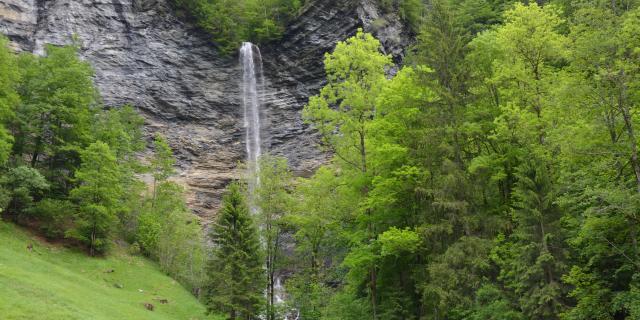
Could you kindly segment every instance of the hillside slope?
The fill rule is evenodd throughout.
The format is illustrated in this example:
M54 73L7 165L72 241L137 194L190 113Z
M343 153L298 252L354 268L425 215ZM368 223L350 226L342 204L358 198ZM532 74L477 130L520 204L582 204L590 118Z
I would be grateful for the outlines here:
M0 221L0 319L40 319L45 320L68 319L207 319L204 315L205 309L191 294L175 281L162 273L154 263L141 257L132 257L120 251L105 258L91 258L79 252L45 243L11 224ZM144 303L154 304L154 311L150 311L145 308ZM165 304L160 303L161 298L169 302ZM30 244L34 247L31 251L27 248Z

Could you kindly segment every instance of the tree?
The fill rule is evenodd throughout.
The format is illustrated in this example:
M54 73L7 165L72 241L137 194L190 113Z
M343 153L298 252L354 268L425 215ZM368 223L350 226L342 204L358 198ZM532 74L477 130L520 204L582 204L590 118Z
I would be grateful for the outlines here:
M44 176L50 181L52 194L67 194L72 187L71 176L80 164L79 152L93 141L91 131L91 108L95 107L97 94L93 84L93 70L88 62L80 60L77 56L78 47L72 46L59 47L47 46L47 54L44 58L31 55L21 55L18 62L22 72L22 76L18 86L21 102L16 108L16 116L10 127L15 137L13 148L13 161L21 164L26 161L33 167L40 169Z
M532 319L556 319L566 305L560 279L564 266L565 255L560 220L562 213L557 205L558 176L554 159L555 147L548 138L555 118L552 87L557 65L561 63L567 52L567 40L558 30L562 22L553 6L542 7L533 3L527 6L518 4L505 13L505 24L495 30L494 39L498 54L494 62L493 79L501 90L500 114L496 119L496 139L503 147L502 161L512 158L515 168L508 173L513 182L509 189L515 227L512 234L495 248L493 258L500 268L500 280L515 293L525 316Z
M135 238L136 217L143 206L143 199L141 195L146 188L145 184L137 176L145 171L145 167L140 163L138 153L147 146L142 131L144 120L131 106L124 106L119 108L114 108L97 112L92 120L92 134L95 140L104 141L116 155L119 168L122 172L122 185L125 192L120 201L122 208L117 214L121 225L121 231L126 240L131 241Z
M292 261L291 268L298 270L292 278L287 279L287 292L290 297L290 302L296 309L302 319L324 319L325 311L329 303L331 290L327 284L338 280L335 274L337 268L343 254L342 248L347 245L345 238L342 234L344 225L342 225L344 212L354 208L354 203L344 203L349 199L343 195L348 190L339 178L334 175L333 167L325 166L319 168L310 179L301 178L294 183L295 187L292 196L293 210L284 220L294 231L296 257Z
M25 166L20 166L15 168L11 168L8 172L2 179L2 185L8 196L9 201L6 207L2 208L2 212L9 211L17 219L21 217L30 209L37 197L42 197L44 191L48 190L49 185L45 178L40 173L38 170Z
M327 73L327 83L316 96L311 97L303 112L304 118L316 128L322 136L324 144L334 152L341 166L354 180L359 182L358 188L363 199L369 193L371 186L371 174L369 170L369 125L376 113L375 102L386 80L385 70L391 63L390 57L380 53L380 42L371 35L358 30L357 35L337 44L335 51L325 56L325 69ZM373 312L373 319L377 318L376 312L377 298L377 271L375 265L370 265L368 274L368 292ZM366 238L361 240L363 244L372 241L376 234L376 227L371 217L372 211L364 205L360 209L364 217L360 220L366 224ZM333 133L338 129L338 134Z
M572 287L569 296L578 302L563 315L567 319L613 319L617 317L638 318L638 311L633 302L637 295L638 278L640 261L637 241L639 197L635 155L637 146L635 110L639 97L628 92L629 88L638 87L637 49L640 45L632 34L637 32L640 21L640 11L632 6L619 6L614 2L603 2L590 6L573 8L574 12L569 37L572 41L566 84L558 93L563 102L572 108L569 116L563 118L564 139L557 139L562 142L563 183L567 191L562 195L560 203L567 212L565 220L571 228L568 241L575 254L570 270L562 279Z
M211 35L212 39L222 53L229 54L238 48L241 42L248 41L263 43L278 39L282 36L286 22L297 13L303 1L297 0L242 0L238 1L222 0L172 0L178 8L183 10L195 20L198 26L202 28Z
M151 170L153 177L153 198L155 203L157 191L157 185L167 180L175 171L173 167L175 163L175 159L173 156L173 152L166 140L161 134L156 134L154 141L154 155L151 161Z
M265 249L265 261L267 281L267 320L276 320L276 296L277 276L283 256L282 252L284 228L284 220L290 210L291 198L289 194L289 190L292 179L286 158L272 156L267 154L260 157L258 167L257 178L258 184L254 192L258 220Z
M81 152L82 165L75 175L79 185L71 191L70 196L78 206L78 210L75 220L75 227L66 234L70 237L76 239L87 245L91 256L104 252L108 245L109 237L115 225L119 199L123 194L121 173L115 156L106 143L98 141L93 143Z
M189 209L186 203L184 188L176 183L167 180L174 172L175 159L173 153L165 139L157 134L154 143L155 148L150 167L154 179L152 196L143 198L138 214L129 218L135 220L135 239L142 248L144 253L157 260L162 270L170 275L198 295L203 284L204 274L204 266L206 258L201 222Z
M172 182L165 182L159 185L154 205L149 207L148 203L143 215L159 224L154 254L163 270L197 294L202 287L205 276L204 271L206 260L205 243L202 233L202 226L199 218L192 213L186 205L184 187Z
M20 98L16 90L16 85L19 81L20 75L15 56L10 51L8 47L8 42L5 37L0 35L0 163L4 164L9 157L13 140L13 138L6 128L6 124L12 119L16 105L20 102Z
M210 312L227 314L229 319L239 319L250 320L259 319L260 312L263 304L264 272L262 266L262 261L259 238L240 186L238 183L232 183L228 188L227 193L224 197L220 213L211 233L211 238L214 244L207 270L208 276L206 298L206 303Z

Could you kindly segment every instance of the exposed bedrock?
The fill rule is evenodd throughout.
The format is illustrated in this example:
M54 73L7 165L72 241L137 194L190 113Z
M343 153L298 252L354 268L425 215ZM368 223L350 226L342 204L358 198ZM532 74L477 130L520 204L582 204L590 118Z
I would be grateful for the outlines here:
M159 131L167 137L178 158L178 180L188 188L190 207L205 219L216 212L223 189L229 181L240 176L236 165L245 158L243 115L239 96L240 71L236 56L223 57L208 40L207 36L175 16L165 0L0 0L0 32L8 36L16 50L43 54L46 44L62 45L72 43L75 34L81 46L81 55L95 68L95 80L106 106L133 105L145 116L148 137ZM323 55L334 47L336 43L354 34L359 26L373 32L381 39L386 51L399 61L409 38L396 16L380 14L375 0L314 0L305 7L298 18L290 24L282 40L262 48L267 89L263 111L264 149L286 156L297 174L308 175L328 157L319 149L312 129L303 123L300 112L310 96L316 93L324 82Z

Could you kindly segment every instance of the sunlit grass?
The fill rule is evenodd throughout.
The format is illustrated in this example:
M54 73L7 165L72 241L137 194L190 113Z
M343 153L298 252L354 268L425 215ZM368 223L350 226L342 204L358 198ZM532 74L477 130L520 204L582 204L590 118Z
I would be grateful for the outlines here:
M127 255L123 250L115 249L106 258L90 258L83 253L59 246L44 243L32 235L9 223L0 222L0 319L52 319L94 319L206 319L204 306L177 282L162 273L154 263L144 258ZM154 304L154 311L149 311L144 307L144 303ZM168 299L168 304L161 304L160 299ZM30 243L33 247L32 251L27 248Z

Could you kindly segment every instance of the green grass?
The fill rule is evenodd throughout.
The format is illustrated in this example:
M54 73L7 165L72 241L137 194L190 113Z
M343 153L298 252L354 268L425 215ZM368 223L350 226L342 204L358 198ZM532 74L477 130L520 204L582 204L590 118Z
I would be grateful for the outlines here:
M154 263L146 259L127 255L120 249L103 258L91 258L83 253L58 246L44 243L25 231L11 224L0 221L0 319L34 319L51 320L90 319L94 320L109 319L206 319L204 306L177 282L162 273ZM143 303L152 303L155 307L155 311L149 311L144 307ZM161 304L157 299L167 299L169 304ZM33 245L32 252L27 249L28 243ZM112 269L112 273L104 272Z

